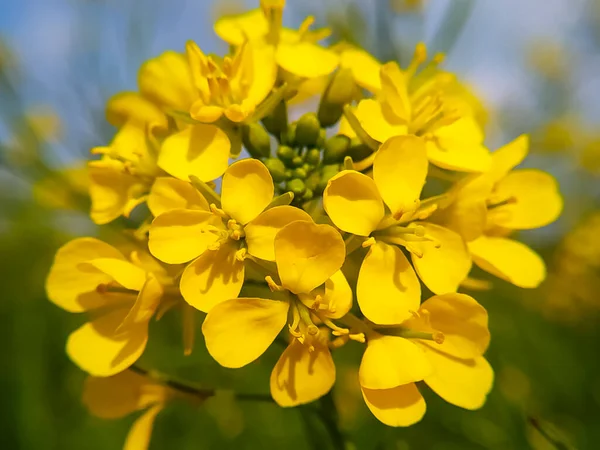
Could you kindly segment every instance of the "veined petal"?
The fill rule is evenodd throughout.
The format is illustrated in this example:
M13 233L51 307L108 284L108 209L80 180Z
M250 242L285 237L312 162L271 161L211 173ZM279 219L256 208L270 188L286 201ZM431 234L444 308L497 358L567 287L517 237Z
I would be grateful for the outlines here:
M111 258L115 260L125 260L124 256L115 248L95 238L78 238L67 243L58 250L46 282L46 292L50 300L58 306L70 312L83 312L106 304L106 298L95 290L98 285L111 282L112 278L105 273L83 263L96 258Z
M238 296L244 280L244 262L236 259L237 246L228 242L221 245L218 250L208 250L187 266L182 275L180 283L181 294L190 305L203 312L208 312L217 304Z
M275 339L287 322L289 304L285 302L255 298L237 298L222 302L210 310L203 324L202 329L205 338L208 351L215 360L225 367L238 368L246 365L252 362L262 355Z
M420 381L431 374L432 368L422 348L404 337L378 335L368 339L368 344L361 362L359 372L359 380L362 387L369 389L388 389L413 382Z
M350 49L342 52L340 59L340 66L344 68L350 68L355 81L360 86L368 90L372 93L376 93L381 89L380 70L381 64L372 56L366 51L359 49Z
M268 23L261 9L258 8L242 14L230 15L221 17L215 22L214 29L215 33L222 39L229 44L238 46L242 44L247 40L253 40L265 36L268 31Z
M473 262L486 271L517 286L524 288L535 288L545 279L546 273L545 263L541 257L523 243L506 238L482 236L477 239L468 243L468 246L473 258Z
M562 211L563 203L555 178L549 174L539 170L529 169L510 172L496 184L493 194L496 199L508 199L507 203L490 209L488 215L488 223L510 229L529 229L538 228L549 224L556 220Z
M480 408L485 403L486 397L492 388L494 375L492 368L484 357L480 357L469 360L462 360L445 354L432 348L427 344L421 344L425 347L429 347L426 353L434 369L433 373L424 380L430 388L446 401L452 404L466 409L473 410Z
M169 177L157 177L151 189L147 202L149 209L155 218L165 212L177 209L194 209L208 211L209 205L206 199L188 182Z
M233 163L226 171L223 177L221 199L222 197L222 208L225 212L239 223L244 225L254 219L266 208L273 198L274 190L274 186L272 178L268 170L264 164L258 160L254 159L245 159Z
M221 176L227 170L229 153L231 145L227 135L217 126L209 124L198 124L186 128L179 132L170 136L163 142L157 165L171 175L185 181L189 181L189 175L194 175L204 182L211 181Z
M252 82L249 87L245 100L251 106L252 110L258 105L265 100L273 88L277 77L277 67L274 49L270 46L261 46L257 44L249 45L251 59L241 75L247 79L251 76Z
M314 78L329 74L335 70L339 63L339 58L336 53L317 44L305 41L301 41L297 43L288 43L282 42L277 47L276 58L277 64L285 70L293 74L303 78Z
M411 119L411 105L408 94L408 81L405 75L401 70L396 62L390 62L381 66L380 70L380 74L382 89L381 94L382 100L390 109L394 115L406 123Z
M378 151L373 164L373 177L382 198L393 214L397 215L410 210L416 205L426 180L428 165L424 142L421 138L410 135L405 136L396 136L389 139L382 144Z
M344 231L361 236L367 236L376 229L384 216L384 204L373 179L359 172L351 170L344 170L333 177L329 180L323 195L323 202L324 208L334 224L339 228Z
M270 388L272 397L279 406L288 407L309 403L321 397L329 392L335 383L336 369L330 351L326 345L314 345L314 350L310 351L308 346L302 344L297 339L293 339L280 357L271 374L270 381Z
M328 225L319 225L306 221L296 221L287 225L278 232L274 240L275 258L280 278L283 286L295 294L308 293L322 284L336 272L340 269L345 259L345 244L340 234L332 227Z
M134 92L122 92L111 97L107 103L106 112L106 117L108 122L117 127L121 127L127 122L134 122L143 129L148 125L151 129L157 128L164 130L168 129L168 123L166 117L159 107L138 93Z
M311 216L302 209L286 205L271 208L263 212L244 227L244 231L246 235L245 240L248 247L248 253L258 258L270 261L275 261L274 241L276 234L286 225L297 220L312 221Z
M352 291L342 271L338 269L325 283L325 292L323 296L323 303L329 305L329 311L323 311L322 314L327 317L334 319L339 319L348 313L352 306Z
M162 286L155 276L152 274L148 274L147 278L140 291L135 303L124 319L119 328L121 330L125 330L128 328L137 326L144 323L148 323L158 307L164 291Z
M378 242L371 246L362 264L359 274L357 285L357 298L360 309L367 318L373 322L381 325L398 324L411 317L413 312L418 310L420 301L421 289L419 281L413 269L402 251L398 247Z
M396 427L406 427L414 424L420 421L424 415L426 410L426 405L424 400L414 383L403 385L391 389L375 390L368 389L361 387L364 400L369 409L377 419L386 425Z
M388 139L394 136L406 135L408 131L407 124L397 117L383 104L373 99L362 99L359 103L354 111L355 116L359 119L361 125L367 134L377 141L384 142Z
M115 281L127 289L138 291L140 291L146 280L146 272L134 264L119 258L120 259L110 258L96 258L81 264L89 264L109 276Z
M114 375L128 368L140 357L144 350L148 339L148 324L144 323L120 333L115 332L128 313L127 309L120 308L83 325L69 336L66 349L70 359L83 370L92 375L104 377Z
M155 218L150 228L148 246L152 255L164 262L171 264L183 263L191 260L205 252L209 245L215 242L218 238L216 227L223 227L220 218L207 211L178 209L166 212Z
M123 450L147 450L149 446L152 431L157 414L164 408L164 404L157 404L150 408L135 420L128 434L124 445Z
M472 265L471 257L466 244L459 234L441 226L425 222L415 222L414 225L421 226L425 229L426 236L434 241L410 242L422 251L422 256L411 254L412 262L417 273L426 286L435 294L441 294L456 292L461 282L467 277Z
M492 161L492 166L490 171L490 175L494 181L498 181L504 177L509 172L521 163L527 155L529 150L529 139L528 135L521 135L502 147L491 153Z
M200 98L193 103L190 107L189 113L192 118L198 121L206 123L211 123L215 122L222 116L224 112L224 108L222 106L212 105L206 105Z

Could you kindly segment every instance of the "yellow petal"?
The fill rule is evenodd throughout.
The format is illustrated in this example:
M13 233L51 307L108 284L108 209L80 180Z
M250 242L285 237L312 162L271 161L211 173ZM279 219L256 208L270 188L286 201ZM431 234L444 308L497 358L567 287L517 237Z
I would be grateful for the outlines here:
M101 284L108 283L112 280L110 276L84 263L96 258L111 258L115 260L124 260L123 255L115 248L95 238L79 238L69 242L59 249L56 254L46 282L46 292L50 300L58 306L70 312L83 312L106 304L105 297L97 292L96 288Z
M369 409L377 419L386 425L396 427L406 427L414 424L420 421L424 415L426 410L426 405L414 382L406 385L396 387L391 389L375 390L361 388L363 398Z
M467 409L474 410L482 407L492 387L494 375L492 368L484 357L480 357L470 360L461 360L429 348L426 355L434 368L434 372L424 380L428 386L441 397L449 403Z
M545 263L540 256L524 244L507 238L483 236L473 241L469 242L468 246L473 258L473 262L486 271L517 286L524 288L535 288L545 279L546 273Z
M381 64L372 56L366 51L358 49L350 49L343 52L340 57L340 66L344 68L349 68L352 72L354 79L357 84L373 93L377 92L381 89L380 70Z
M226 42L233 45L241 45L247 40L252 40L265 36L268 31L268 23L261 9L258 8L245 13L220 17L215 23L214 30L217 35Z
M308 293L322 284L336 272L340 269L345 259L345 244L340 234L332 227L328 225L319 225L306 221L296 221L287 225L277 233L274 244L276 261L279 275L283 286L295 294Z
M157 177L151 189L147 202L149 209L155 218L165 212L177 209L195 209L209 211L209 205L206 199L188 182L174 178L166 177Z
M340 269L330 277L325 283L325 292L323 298L323 303L329 305L329 310L321 312L325 316L334 319L339 319L348 313L352 306L352 291L342 271Z
M454 293L431 297L421 305L420 312L427 311L431 328L444 334L444 344L427 343L432 347L456 357L465 359L476 358L482 355L487 349L490 339L490 334L488 328L488 316L486 310L474 299L467 295Z
M367 236L376 229L384 216L384 207L381 197L373 179L359 172L351 170L345 170L332 177L329 181L323 195L323 202L324 208L334 224L339 228L344 231L361 236Z
M426 286L435 294L441 294L456 292L461 282L467 277L472 265L471 256L465 243L459 234L444 227L426 222L418 222L412 224L421 226L425 229L426 237L433 238L433 241L411 242L422 253L422 257L411 254L412 262L417 273Z
M125 330L130 327L134 327L144 323L148 323L158 307L164 291L162 286L153 274L148 274L147 279L140 291L135 303L124 319L118 330Z
M237 246L231 243L225 243L217 250L208 250L187 266L182 275L180 283L180 289L183 297L190 305L203 312L208 312L217 304L238 296L244 280L244 263L236 259L235 254L237 250Z
M277 67L274 50L271 46L262 46L255 44L247 45L249 60L245 64L241 74L242 80L252 80L245 98L246 106L242 101L242 108L251 109L248 114L252 112L256 106L266 99L268 95L272 90L277 79ZM242 92L247 88L243 87Z
M111 277L111 279L115 281L127 289L138 291L142 288L146 280L146 273L144 270L129 262L121 259L109 258L95 258L87 263Z
M239 223L246 224L258 216L266 207L272 201L274 192L274 186L272 178L268 170L264 164L258 160L254 159L245 159L234 163L227 169L223 177L222 186L222 208L225 212Z
M391 62L381 65L380 74L382 89L381 96L384 102L397 118L401 119L405 123L409 121L411 117L411 105L408 94L408 80L396 62Z
M204 182L211 181L221 176L227 170L230 147L230 142L226 134L219 128L214 125L206 124L196 124L168 137L163 143L158 160L158 166L171 175L185 181L189 181L189 175L194 175Z
M117 127L121 127L128 122L133 122L144 129L148 125L151 129L156 128L166 130L168 127L168 122L166 117L159 107L138 93L132 92L122 92L111 97L108 102L106 109L106 117L108 122Z
M466 172L484 172L490 169L492 160L488 149L482 145L483 141L483 134L481 129L473 117L464 117L449 125L440 128L434 132L435 140L427 140L427 154L430 161L434 164L445 169Z
M313 351L309 351L309 347L300 343L297 339L293 339L279 359L270 376L270 388L272 397L279 406L288 407L309 403L321 397L329 392L335 383L336 369L330 352L327 346L315 345Z
M373 164L373 177L383 200L395 216L413 209L419 199L427 175L428 165L424 142L421 138L412 135L392 137L383 143L378 151Z
M493 195L501 201L506 198L508 203L491 208L488 215L489 224L512 229L529 229L538 228L549 224L556 220L562 211L563 202L555 179L549 174L539 170L532 169L530 170L518 170L510 172L500 181L496 184Z
M421 289L419 281L414 271L403 252L397 247L378 242L371 246L362 264L359 274L357 285L357 300L362 313L372 322L383 325L392 324L399 324L412 316L411 312L417 311L420 303Z
M202 326L207 348L212 357L224 367L237 368L247 365L262 355L275 339L286 323L289 306L287 302L254 298L237 298L220 303L210 310Z
M209 211L179 209L166 212L155 218L150 228L148 246L152 255L164 262L171 264L183 263L191 260L205 252L209 245L217 241L218 226L222 226L221 220Z
M377 335L368 339L368 344L361 362L359 372L359 380L362 387L369 389L388 389L413 382L420 381L431 374L432 368L422 348L409 340L401 337Z
M271 208L263 212L243 228L246 235L245 240L248 247L248 253L258 258L270 261L275 261L274 242L276 234L286 225L296 220L312 221L311 216L302 209L286 205Z
M492 166L490 172L491 177L496 181L500 180L502 178L510 171L520 164L524 160L528 153L529 147L529 137L526 135L521 135L502 147L496 150L491 154L492 160Z
M157 404L146 411L139 417L134 422L128 434L124 445L123 450L147 450L149 446L152 431L155 419L158 413L164 408L164 404Z
M301 41L297 43L280 43L277 48L276 59L278 65L285 70L293 74L303 78L314 78L329 74L335 70L339 63L339 56L334 52L324 48L317 44L305 41Z
M67 342L67 353L73 362L91 375L105 377L116 374L128 368L140 357L144 350L148 339L148 324L144 323L120 333L115 332L128 313L128 309L118 309L85 324L70 335Z
M224 112L224 108L221 106L211 105L207 105L200 99L191 105L189 112L191 117L196 120L202 122L207 123L211 123L215 122L222 116Z
M393 136L406 135L408 131L407 124L397 117L383 104L373 99L363 99L358 104L354 112L365 132L374 139L380 142L384 142Z

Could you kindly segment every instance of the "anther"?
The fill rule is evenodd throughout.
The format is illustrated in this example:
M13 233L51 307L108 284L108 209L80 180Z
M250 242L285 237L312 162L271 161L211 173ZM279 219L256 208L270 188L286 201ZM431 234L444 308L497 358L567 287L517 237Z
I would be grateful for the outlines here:
M265 279L269 287L272 292L281 291L285 290L284 289L284 288L276 283L271 276L266 276Z
M238 261L243 262L245 259L247 254L247 250L246 248L242 248L238 250L237 250L235 254L235 259Z
M368 239L364 241L361 245L363 248L367 248L375 244L376 242L375 238L373 237L369 237Z

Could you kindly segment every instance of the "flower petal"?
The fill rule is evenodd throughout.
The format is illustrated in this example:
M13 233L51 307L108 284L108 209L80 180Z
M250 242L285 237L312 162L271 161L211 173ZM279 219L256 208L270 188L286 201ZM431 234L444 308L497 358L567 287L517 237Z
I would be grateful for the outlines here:
M512 171L496 184L493 195L500 200L508 199L507 203L490 209L488 215L488 222L497 226L512 229L529 229L538 228L549 224L556 220L562 211L563 203L555 178L543 171L531 169Z
M308 293L322 284L336 272L340 269L345 259L345 244L340 234L332 227L328 225L319 225L306 221L296 221L287 225L277 233L274 244L276 261L280 279L284 287L296 294L303 293Z
M275 261L274 241L276 234L286 225L296 220L312 221L311 216L302 209L286 205L270 208L263 212L244 227L244 231L246 235L245 240L248 247L248 253L255 257L269 261Z
M452 404L466 409L473 410L480 408L485 403L486 397L492 388L494 375L492 368L484 357L480 357L469 360L463 360L455 358L428 347L427 356L434 368L434 372L425 379L426 384L443 399Z
M426 222L416 222L412 224L424 227L426 235L434 241L411 242L422 254L422 258L412 253L411 256L412 262L417 273L426 286L435 294L441 294L456 292L461 282L467 277L472 265L471 256L465 243L459 234L444 227Z
M218 239L215 227L223 226L219 217L207 211L178 209L166 212L155 218L150 228L148 245L151 254L160 260L169 264L183 263L191 260L205 252L208 247Z
M257 217L269 204L273 200L274 186L272 178L268 170L264 164L258 160L254 159L245 159L233 163L226 171L223 177L221 198L222 200L222 208L225 212L239 223L244 225Z
M284 302L257 298L237 298L222 302L210 310L203 324L202 329L206 342L207 349L213 358L224 367L237 368L247 365L262 355L275 339L286 323L289 306L288 302Z
M262 46L255 43L247 46L247 58L243 63L245 66L240 74L243 78L243 81L252 80L247 93L245 100L242 105L246 103L253 109L267 98L274 86L278 73L274 49L270 46Z
M380 70L381 64L372 56L364 50L352 48L341 53L340 60L341 67L350 69L356 83L363 88L368 90L372 93L376 93L381 89Z
M492 166L490 172L490 176L496 181L500 180L509 172L521 163L527 155L529 150L529 137L526 135L521 135L502 147L496 150L491 154L492 160Z
M373 166L373 177L383 200L395 216L412 209L418 201L426 179L428 167L428 163L423 139L412 135L396 136L389 139L382 144L376 155Z
M282 42L277 46L276 59L278 65L285 70L293 74L303 78L314 78L329 74L335 70L339 63L339 58L336 53L317 44L305 41L301 41L297 43L288 43Z
M67 342L67 353L73 362L91 375L105 377L117 374L132 365L141 355L145 349L148 338L148 324L144 323L120 333L116 331L128 313L127 309L120 308L85 324L70 335Z
M390 111L388 107L373 99L363 99L358 104L354 112L355 115L359 120L362 127L367 134L377 141L384 142L393 136L406 135L408 131L408 127L402 120L398 118Z
M397 247L378 242L371 246L362 264L359 274L357 285L357 300L362 313L371 321L380 325L393 324L399 324L412 316L412 312L417 311L420 303L421 289L419 281L414 271L403 252Z
M321 312L322 315L334 319L339 319L348 313L352 306L352 298L353 300L352 290L342 271L340 269L330 277L325 283L325 292L323 296L323 302L329 306L329 310Z
M368 339L368 344L362 359L359 370L359 381L362 387L370 389L388 389L409 383L423 380L427 376L431 374L432 368L422 348L409 340L401 337L377 335Z
M163 142L157 165L171 175L185 181L189 181L189 175L194 175L204 182L211 181L221 176L228 167L228 158L231 145L226 133L216 126L209 124L198 124L186 128L179 132L170 136Z
M187 266L182 275L180 283L181 294L190 305L203 312L208 312L217 304L238 296L244 280L244 263L236 258L237 246L229 242L220 246L219 250L208 250Z
M344 170L333 177L329 180L323 195L323 202L324 208L334 224L339 228L344 231L361 236L367 236L374 231L384 216L384 207L381 197L373 179L359 172L351 170Z
M111 279L115 281L127 289L138 291L140 291L146 280L146 272L142 269L132 263L121 259L111 258L97 258L82 264L88 264L111 277Z
M164 130L168 129L168 123L166 117L159 107L138 93L134 92L121 92L111 97L107 103L106 112L107 121L111 124L117 127L122 127L126 122L134 123L142 129L147 126L151 129L158 128Z
M261 38L267 34L268 30L268 23L261 9L257 8L241 14L229 15L219 18L215 23L214 30L217 35L226 42L232 45L241 45L247 40L253 40L257 38Z
M314 345L314 350L310 351L308 346L300 343L297 339L293 339L279 359L270 376L270 388L272 397L279 406L288 407L309 403L321 397L329 392L335 383L336 369L330 352L327 346L319 345Z
M188 182L169 177L157 177L151 189L147 202L149 209L155 218L165 212L177 209L194 209L208 211L209 205L206 199Z
M58 306L70 312L83 312L106 304L106 297L97 292L98 285L111 282L112 278L109 275L83 263L95 258L111 258L115 260L125 260L124 256L115 248L95 238L78 238L67 243L58 250L46 282L46 292L50 300Z
M468 246L473 258L473 262L486 271L517 286L524 288L535 288L545 279L546 273L545 263L541 257L523 243L506 238L482 236L477 239L468 243Z
M139 417L134 422L128 434L124 445L123 450L147 450L149 446L152 431L157 414L164 408L164 404L157 404L146 411Z
M118 330L124 330L130 327L134 327L144 323L148 323L158 307L164 291L162 286L153 274L148 274L147 279L140 291L135 303L124 319Z
M386 425L396 427L406 427L414 424L420 421L424 415L426 410L426 405L424 400L414 383L412 383L390 389L376 390L361 388L364 400L370 410L376 418Z

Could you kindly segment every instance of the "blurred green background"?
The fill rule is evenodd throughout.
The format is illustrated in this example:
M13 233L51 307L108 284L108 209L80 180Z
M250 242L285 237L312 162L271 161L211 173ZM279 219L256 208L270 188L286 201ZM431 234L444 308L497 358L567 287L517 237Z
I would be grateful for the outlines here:
M334 353L339 377L333 393L343 435L358 449L507 449L598 448L600 441L600 360L598 351L600 295L600 2L579 0L512 0L504 2L384 0L323 2L288 0L285 22L296 27L306 14L314 14L318 24L332 27L335 37L363 45L382 60L408 61L415 43L424 39L432 51L448 52L447 67L464 78L486 103L488 143L493 148L525 131L532 134L532 154L525 164L544 168L558 177L566 200L564 215L556 224L520 236L545 257L550 274L540 289L525 291L494 279L494 290L474 295L489 310L492 344L487 355L496 373L495 387L483 409L475 412L462 411L424 390L429 410L421 423L407 429L388 429L371 416L361 399L356 378L360 346L349 345ZM60 310L45 299L44 280L57 247L76 236L100 233L86 216L85 178L79 169L90 148L108 142L113 131L104 121L103 102L116 91L135 88L136 69L146 59L168 48L181 50L186 39L195 39L207 52L226 49L213 35L211 23L219 15L256 6L258 2L227 1L0 0L0 340L3 344L0 374L0 449L120 449L135 415L112 422L91 417L80 402L84 374L65 357L64 346L67 337L84 319ZM199 331L193 355L183 357L179 317L173 313L151 326L151 340L139 364L223 391L200 408L174 403L158 416L150 449L275 448L332 449L324 428L308 408L282 409L269 402L231 402L228 391L268 394L268 376L282 349L273 346L258 362L237 371L221 368L207 356Z

